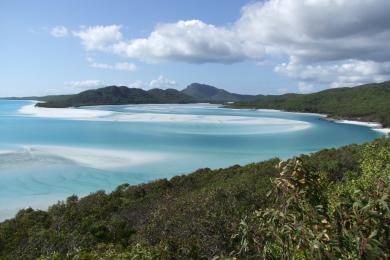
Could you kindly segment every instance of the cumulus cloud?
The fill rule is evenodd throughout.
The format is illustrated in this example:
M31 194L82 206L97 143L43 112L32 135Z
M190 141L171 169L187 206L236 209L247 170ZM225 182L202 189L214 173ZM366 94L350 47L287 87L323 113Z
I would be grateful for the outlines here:
M300 80L298 89L306 91L308 86L322 85L330 87L351 86L369 82L378 82L390 79L390 73L388 69L390 57L390 45L385 43L390 41L390 1L384 0L301 0L271 0L264 2L254 3L243 8L241 17L235 25L241 37L254 42L258 42L264 45L268 54L282 54L288 56L289 62L276 66L275 71L296 79Z
M113 69L118 70L128 71L131 72L135 71L137 67L136 66L135 64L126 62L120 62L122 63L117 63L113 65Z
M145 82L140 80L137 80L137 81L130 83L129 86L131 88L149 89L150 88L148 83Z
M54 37L58 38L65 37L69 35L69 31L66 27L62 26L55 26L57 27L53 27L50 31L50 34Z
M73 32L73 35L81 39L82 43L87 50L91 51L95 50L96 51L110 51L112 44L117 43L122 40L122 34L120 31L121 25L110 25L108 26L95 26L91 27L83 28L79 31Z
M83 80L79 81L73 81L65 82L65 85L70 87L77 88L86 88L95 87L99 87L103 86L103 83L99 80Z
M156 79L154 79L148 82L140 81L136 81L130 84L129 87L136 88L148 89L157 88L163 89L174 88L177 86L177 82L162 75L161 75Z
M228 63L232 63L242 61L246 59L261 59L264 54L264 50L263 46L244 41L238 38L236 33L228 28L214 26L198 20L191 20L187 21L180 21L176 23L162 24L157 26L153 32L146 38L141 38L129 40L122 40L122 34L118 25L88 27L75 33L75 36L79 37L87 50L109 51L122 56L133 58L152 63L166 61L175 61L191 63L203 63L207 62Z
M300 81L313 84L313 83L324 84L331 87L343 87L354 86L369 82L382 82L390 79L390 62L361 61L359 60L349 60L337 63L324 63L313 65L303 65L299 63L290 62L281 64L276 67L275 71L296 79Z
M268 50L282 52L292 57L296 60L310 62L314 61L356 59L381 61L390 59L390 47L382 42L390 40L390 18L388 14L390 9L390 1L386 0L272 0L249 5L243 8L242 15L236 24L240 37L266 45Z
M121 55L146 61L156 62L161 61L180 61L194 63L211 62L228 63L237 62L247 59L258 60L263 58L265 49L268 54L276 52L285 54L301 62L334 61L352 59L382 61L390 59L390 46L382 43L390 41L390 0L270 0L263 2L259 2L243 7L240 18L231 26L219 27L196 20L179 21L175 23L160 24L152 31L148 37L124 40L119 25L86 27L76 33L88 50L108 50Z
M135 58L149 62L172 61L178 61L192 63L203 63L208 62L229 63L238 62L247 59L261 59L264 54L264 50L261 45L249 43L238 38L236 33L228 28L218 27L203 22L198 20L191 20L187 21L180 21L176 23L164 24L157 26L153 32L146 38L132 39L134 40L120 42L113 46L113 51L131 58Z
M169 79L162 75L161 74L158 78L151 81L150 82L149 84L150 88L160 88L164 89L169 88L173 88L177 86L177 82L174 80Z
M82 43L88 51L103 51L130 58L152 63L158 62L215 63L233 63L248 60L259 61L273 58L275 54L289 61L279 65L274 70L288 76L296 78L307 85L327 84L331 86L369 82L388 78L389 72L387 68L390 57L390 24L390 0L269 0L252 3L243 7L239 19L230 25L224 26L217 26L198 20L189 20L172 23L159 24L147 37L141 38L125 39L119 25L85 27L73 33Z
M137 68L137 66L135 64L126 62L122 62L113 64L101 63L97 62L90 58L87 58L87 60L90 66L94 68L104 69L109 70L116 70L121 71L134 72Z

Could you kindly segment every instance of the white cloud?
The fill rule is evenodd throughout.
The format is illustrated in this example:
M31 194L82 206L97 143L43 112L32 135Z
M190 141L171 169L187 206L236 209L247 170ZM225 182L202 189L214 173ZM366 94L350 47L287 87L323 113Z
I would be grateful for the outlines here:
M231 25L217 26L197 20L180 21L173 23L159 24L147 37L141 38L125 39L120 31L121 26L117 25L86 27L73 34L80 38L87 51L102 51L152 63L158 62L215 63L233 63L248 60L260 61L268 58L272 59L276 55L286 58L289 62L276 66L276 71L312 86L322 84L330 86L347 85L389 79L390 72L387 68L390 61L390 28L390 0L270 0L252 3L242 8L240 18Z
M240 37L253 42L257 42L265 45L268 51L280 52L288 55L296 60L305 62L353 59L382 61L390 59L390 46L382 43L390 41L390 18L388 14L390 10L390 1L385 0L271 0L248 5L243 8L241 18L236 22L235 26Z
M389 63L390 59L390 44L384 44L390 41L390 0L270 0L265 2L254 3L243 8L241 17L235 25L237 30L241 36L249 41L258 42L265 45L268 54L282 54L288 56L289 62L276 66L275 71L299 80L304 83L300 88L307 90L307 86L321 85L330 87L351 86L371 82L378 82L390 79Z
M116 70L121 71L134 72L137 68L137 66L135 64L126 62L122 62L113 64L101 63L96 62L92 59L91 58L87 58L87 60L90 66L94 68L104 69L109 70Z
M173 88L177 86L177 82L174 80L169 79L162 75L161 74L158 78L151 81L150 82L149 84L150 88L160 88L164 89L169 88Z
M151 88L147 85L149 84L143 81L138 80L129 84L129 88L134 88L147 89Z
M52 28L50 32L50 34L54 37L58 38L65 37L69 35L69 32L67 28L63 26L57 26L53 28Z
M148 37L124 40L119 25L87 27L76 33L88 50L108 50L121 55L149 62L170 61L180 61L192 63L212 62L221 63L228 63L237 62L247 59L258 60L264 58L264 47L269 55L276 52L286 54L299 62L328 61L334 61L350 59L382 61L390 59L390 46L382 43L390 41L390 1L386 0L271 0L263 2L259 2L247 5L242 10L241 16L232 26L220 27L197 20L179 21L175 23L160 24L152 31Z
M176 23L164 24L158 25L152 33L146 38L139 38L126 41L122 40L122 36L119 25L88 27L74 34L81 39L83 44L87 50L109 51L122 56L133 58L152 63L166 61L174 61L192 63L203 63L207 62L226 63L232 63L242 61L246 59L253 59L260 60L264 54L264 48L260 45L244 41L238 38L236 33L228 28L218 27L204 23L198 20L191 20L187 21L180 21Z
M77 88L86 88L95 87L99 87L103 86L103 83L99 80L84 80L80 81L75 81L65 82L65 85L70 87Z
M278 94L285 94L289 92L290 91L286 88L280 88L277 90Z
M113 65L115 70L120 70L132 72L136 70L136 68L137 68L135 64L126 62L121 62L123 63L117 63Z
M305 82L299 82L298 85L299 92L304 93L308 93L313 92L314 87L312 87L314 86Z
M372 82L380 82L390 80L390 62L361 61L357 60L350 60L337 63L332 62L330 63L322 63L314 65L304 65L292 62L279 65L275 68L275 71L296 79L303 82L312 83L323 84L329 87L337 87L354 86L365 83Z
M162 89L175 88L177 87L177 82L162 75L161 75L156 79L154 79L149 82L140 81L136 81L130 84L129 87L136 88L149 89L158 88Z
M118 54L148 62L175 61L193 63L203 63L207 62L228 63L238 62L247 59L261 59L264 54L263 46L250 43L238 38L235 32L227 28L219 27L204 23L198 20L189 20L187 21L180 21L176 23L164 24L157 26L153 32L146 38L135 39L128 41L121 41L113 46L113 51Z
M122 34L120 31L121 25L111 25L109 26L96 26L85 28L83 28L79 31L73 33L73 35L81 39L82 43L87 50L91 51L95 50L96 51L109 51L112 44L116 43L122 40Z

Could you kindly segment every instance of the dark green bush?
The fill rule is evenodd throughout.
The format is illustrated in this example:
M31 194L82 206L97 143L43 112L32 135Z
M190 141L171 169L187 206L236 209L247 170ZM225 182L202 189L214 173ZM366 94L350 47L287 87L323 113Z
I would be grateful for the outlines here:
M389 258L389 187L390 139L381 139L367 145L352 145L338 149L327 149L309 156L305 155L282 163L277 159L247 165L215 170L201 169L189 175L175 177L170 180L160 180L138 186L122 185L110 194L100 191L83 198L73 196L50 207L47 212L29 209L21 210L15 217L0 224L0 259L119 259L203 259L232 257L245 258L350 258Z

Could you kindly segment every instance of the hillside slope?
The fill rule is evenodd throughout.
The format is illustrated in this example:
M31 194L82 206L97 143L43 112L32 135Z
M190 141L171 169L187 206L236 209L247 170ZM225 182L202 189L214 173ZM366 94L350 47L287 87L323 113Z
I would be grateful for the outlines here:
M356 120L380 122L386 127L390 127L390 81L382 83L362 85L357 87L347 88L328 89L320 92L309 94L295 94L273 95L266 96L260 95L253 101L245 102L237 102L230 107L239 108L277 109L288 111L306 112L321 113L326 114L333 118L339 118Z
M390 221L389 199L390 185L390 139L383 138L367 145L352 145L338 149L323 150L310 156L304 155L281 164L278 159L218 170L202 169L190 175L174 177L170 180L160 180L137 186L122 185L109 195L101 191L80 199L74 196L43 211L28 209L21 210L13 219L0 223L0 259L35 259L40 256L57 259L210 259L214 257L235 256L244 259L281 259L322 258L339 259L374 258L385 259L390 253L389 225Z
M223 89L220 89L209 85L197 83L192 83L180 92L192 97L200 102L215 102L220 103L229 102L246 101L250 100L254 98L254 96L231 93Z
M119 87L117 86L111 86L92 90L88 90L75 95L53 96L44 97L39 99L46 102L36 104L41 107L53 107L51 108L70 107L88 106L99 105L109 105L132 104L144 104L153 103L157 104L170 103L190 103L194 102L194 99L174 89L160 90L162 89L154 89L146 91L141 89L133 88L128 88L124 86Z
M179 91L175 89L169 89L165 90L159 89L153 89L146 91L142 89L113 86L90 90L85 91L78 94L70 95L64 95L40 97L34 98L37 100L46 102L44 103L39 103L38 106L43 107L59 108L64 107L73 107L97 105L110 105L133 104L158 104L181 103L195 103L200 102L221 103L239 101L247 101L253 99L255 96L236 94L204 84L193 83L183 90Z

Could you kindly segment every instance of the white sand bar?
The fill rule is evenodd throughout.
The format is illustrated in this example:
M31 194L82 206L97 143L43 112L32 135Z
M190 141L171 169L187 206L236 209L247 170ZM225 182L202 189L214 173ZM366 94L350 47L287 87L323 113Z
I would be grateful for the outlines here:
M36 117L65 119L82 120L105 121L140 122L170 122L193 123L222 124L237 124L273 126L281 126L286 127L286 131L293 131L305 129L311 126L311 124L303 121L283 119L276 118L236 116L212 115L198 115L176 114L148 113L127 113L87 109L65 108L61 109L55 108L47 108L35 107L35 104L22 107L19 111L20 113Z

